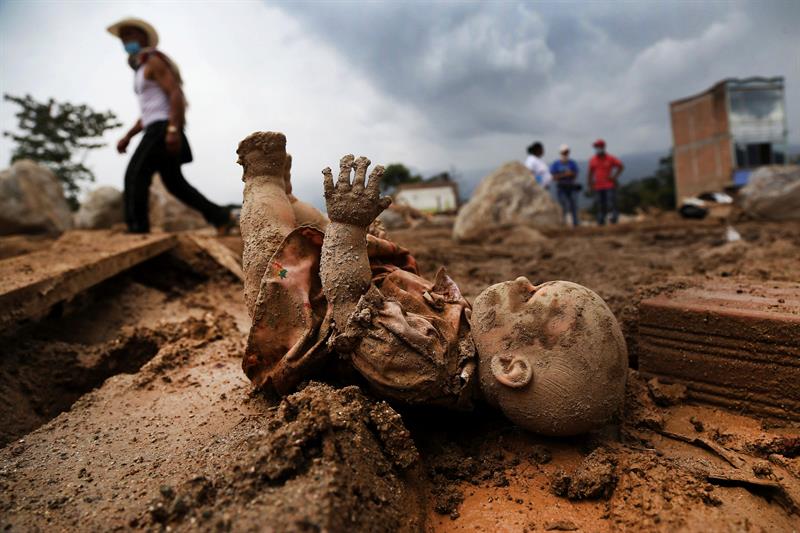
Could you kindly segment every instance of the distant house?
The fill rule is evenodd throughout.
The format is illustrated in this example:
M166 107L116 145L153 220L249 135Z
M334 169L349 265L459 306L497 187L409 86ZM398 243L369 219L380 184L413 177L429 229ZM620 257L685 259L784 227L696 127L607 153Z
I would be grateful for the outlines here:
M732 185L745 185L751 169L763 165L785 163L788 140L783 77L764 78L752 77L744 79L727 79L719 82L703 93L671 102L670 106L677 199L679 203L685 198L709 191L720 191Z
M429 181L414 183L402 184L397 187L394 196L394 201L398 204L408 205L422 212L435 213L453 213L457 211L459 206L459 197L457 184L453 181L448 179L435 179Z

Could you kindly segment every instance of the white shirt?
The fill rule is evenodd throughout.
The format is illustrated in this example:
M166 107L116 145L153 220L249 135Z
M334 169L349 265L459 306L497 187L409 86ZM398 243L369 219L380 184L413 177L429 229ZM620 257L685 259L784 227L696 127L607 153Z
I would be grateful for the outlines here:
M548 165L539 158L533 155L528 155L524 164L531 172L534 176L537 183L544 187L548 187L553 179L549 169Z
M155 81L147 79L144 77L145 66L141 65L135 72L134 85L134 89L139 101L142 125L145 128L151 124L158 121L165 121L169 119L170 109L170 103L169 98L162 88Z

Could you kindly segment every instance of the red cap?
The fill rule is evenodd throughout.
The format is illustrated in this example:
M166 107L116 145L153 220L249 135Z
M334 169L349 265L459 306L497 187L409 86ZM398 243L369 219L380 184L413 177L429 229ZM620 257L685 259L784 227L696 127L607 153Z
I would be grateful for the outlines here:
M599 138L593 143L593 147L605 147L606 145L605 141L601 138Z

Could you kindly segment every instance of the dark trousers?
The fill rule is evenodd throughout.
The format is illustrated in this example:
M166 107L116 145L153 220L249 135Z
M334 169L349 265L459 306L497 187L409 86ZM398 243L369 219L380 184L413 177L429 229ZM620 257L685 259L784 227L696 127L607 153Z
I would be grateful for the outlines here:
M578 191L576 187L571 185L565 186L559 186L557 188L557 195L558 201L564 213L568 213L571 215L573 226L578 226L579 222L577 206L577 197Z
M605 225L606 217L610 212L610 224L616 224L618 219L618 213L616 199L616 189L612 189L600 190L596 191L597 197L597 221L599 225Z
M150 230L148 213L149 193L153 174L158 171L166 189L175 197L190 207L200 212L209 223L215 226L225 225L229 217L228 210L211 202L187 182L181 171L181 165L192 160L191 150L187 138L183 133L180 153L172 154L167 151L165 141L167 121L161 121L148 125L142 139L128 165L125 177L124 198L126 222L130 232L145 233Z

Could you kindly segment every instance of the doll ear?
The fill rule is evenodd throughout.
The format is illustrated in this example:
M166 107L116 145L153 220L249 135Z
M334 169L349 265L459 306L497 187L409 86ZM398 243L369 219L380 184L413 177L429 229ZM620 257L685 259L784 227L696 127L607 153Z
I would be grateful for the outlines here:
M532 379L532 367L526 359L518 356L496 356L491 359L490 367L493 375L498 382L510 388L521 388L529 384Z

